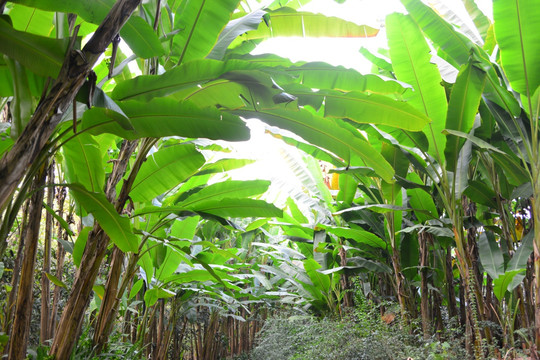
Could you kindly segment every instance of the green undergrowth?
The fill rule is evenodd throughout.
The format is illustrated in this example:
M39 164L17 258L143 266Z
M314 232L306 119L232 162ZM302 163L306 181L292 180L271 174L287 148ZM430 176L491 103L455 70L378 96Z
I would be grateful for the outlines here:
M462 342L455 335L460 329L447 329L446 340L441 340L435 337L425 340L420 332L401 326L397 317L391 324L387 324L381 320L380 307L366 300L363 304L349 312L340 319L333 319L328 317L318 318L311 316L293 316L286 314L268 319L263 329L259 334L257 344L249 354L245 354L237 359L262 360L304 360L321 359L346 360L409 359L466 359L467 355Z
M292 359L296 360L327 359L349 360L356 359L406 359L410 357L414 359L466 359L466 355L461 347L456 348L447 342L429 341L423 341L394 327L390 327L386 329L369 328L359 323L348 321L306 319L282 319L276 318L269 320L260 336L258 344L254 350L243 358L254 360Z

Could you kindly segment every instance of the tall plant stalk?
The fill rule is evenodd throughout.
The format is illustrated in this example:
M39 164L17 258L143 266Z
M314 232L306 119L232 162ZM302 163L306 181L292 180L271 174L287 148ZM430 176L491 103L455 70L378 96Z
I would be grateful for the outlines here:
M8 358L15 360L23 360L26 356L27 346L29 335L32 310L33 298L34 270L36 261L37 250L40 231L40 224L42 212L42 204L44 197L44 191L42 187L46 178L47 168L44 164L35 179L32 188L34 192L31 198L29 209L27 226L28 226L25 236L25 243L21 274L17 295L17 301L15 307L14 320L12 330L10 336Z
M47 211L45 222L45 231L43 259L43 267L41 277L41 310L40 333L40 341L42 344L51 338L50 327L51 318L50 299L50 283L47 274L50 273L51 259L51 250L53 227L53 217L51 213ZM54 209L54 196L55 189L52 185L54 184L54 162L52 162L49 167L47 173L47 181L48 185L47 192L47 198L46 202L49 209Z

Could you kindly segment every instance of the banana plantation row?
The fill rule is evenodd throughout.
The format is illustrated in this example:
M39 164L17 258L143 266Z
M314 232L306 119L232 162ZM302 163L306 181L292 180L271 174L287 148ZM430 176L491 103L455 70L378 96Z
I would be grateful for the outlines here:
M538 120L540 108L540 1L493 1L493 17L484 15L472 0L462 0L471 21L465 22L446 8L434 9L417 0L401 0L407 12L387 15L385 25L388 48L376 53L361 48L362 54L374 64L371 75L318 62L293 62L272 54L254 56L249 53L267 38L280 36L381 37L377 29L336 18L297 10L304 1L274 1L261 8L256 1L111 0L76 2L65 0L15 0L0 2L0 95L3 109L0 126L0 247L2 280L0 346L9 359L25 359L29 346L34 294L39 287L40 329L39 341L54 359L69 359L83 333L95 355L106 352L111 338L120 337L153 359L177 358L216 359L248 351L270 310L284 304L301 312L324 316L340 316L354 304L351 289L353 276L367 300L393 299L398 305L402 327L419 317L424 338L444 337L448 321L457 321L464 330L463 341L476 360L519 346L534 359L540 342L540 226L540 157ZM252 164L252 159L231 155L229 147L250 137L249 118L263 121L266 131L303 154L288 162L304 188L270 201L268 180L232 180L227 172ZM220 333L228 339L223 345L215 340ZM322 173L320 163L331 169Z

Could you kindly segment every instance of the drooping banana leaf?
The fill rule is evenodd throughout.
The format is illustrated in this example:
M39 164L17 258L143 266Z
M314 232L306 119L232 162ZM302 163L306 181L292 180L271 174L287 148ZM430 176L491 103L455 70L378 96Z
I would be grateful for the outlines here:
M162 281L167 278L175 272L182 260L185 260L185 255L178 249L171 246L163 246L165 253L164 260L156 271L156 277ZM200 219L199 217L188 217L181 220L176 220L170 230L173 237L180 239L193 239L199 223ZM168 241L173 243L175 241Z
M411 94L411 89L407 84L398 82L392 79L388 79L372 74L368 74L364 75L353 69L349 69L342 66L335 66L322 62L309 62L298 66L292 66L285 69L286 73L296 76L301 83L309 88L322 89L332 89L344 91L356 91L384 95L391 95L401 99L408 98Z
M257 30L247 32L245 35L239 37L237 41L241 41L257 39L266 39L279 36L321 37L372 37L378 34L379 30L365 25L360 25L335 17L328 17L322 14L318 14L307 12L300 12L288 7L282 7L282 8L268 12L266 21L260 24Z
M420 131L431 121L428 117L405 102L394 100L385 96L352 91L345 94L333 91L325 93L325 116L329 117L346 118L359 123L369 123L377 125L386 125L409 131Z
M240 17L236 18L230 21L219 35L218 39L207 58L221 60L224 56L228 47L235 38L244 33L252 30L256 30L261 22L263 17L267 13L263 10L259 9Z
M89 191L83 186L76 183L67 185L73 192L75 197L88 213L91 213L116 246L124 252L137 252L139 243L137 236L133 233L129 219L118 214L114 206L110 203L102 192L95 192Z
M421 223L425 223L429 220L438 218L438 213L437 208L433 200L433 194L429 193L421 188L407 189L407 192L409 200L410 205L414 210L416 216ZM422 181L416 172L411 172L407 174L407 179L418 184L422 184Z
M262 200L258 200L246 198L241 199L235 198L224 198L220 200L211 200L191 205L187 209L203 214L207 213L225 218L246 217L281 217L283 213L279 208Z
M122 101L131 99L144 100L148 101L155 97L163 97L169 95L186 88L190 88L205 84L209 81L214 80L228 71L237 70L255 69L263 67L265 64L240 60L230 60L226 62L208 59L197 59L192 61L178 66L159 75L142 75L120 83L116 86L112 94L113 99Z
M362 245L366 245L375 248L386 249L387 245L382 239L374 234L364 230L341 227L332 226L328 225L322 225L320 224L316 226L323 228L328 232L340 237L354 241L358 246Z
M514 254L510 260L507 265L506 271L517 271L522 270L527 268L527 263L530 256L533 251L534 231L529 231L522 239L521 244ZM509 286L511 290L512 290L520 284L524 278L525 274L520 273L514 277Z
M488 37L489 30L492 24L490 20L478 7L474 0L462 0L463 3L470 17L475 25L483 40L486 41Z
M352 166L361 166L366 164L374 169L378 175L387 181L391 181L394 172L392 168L380 154L372 148L369 142L345 129L335 123L340 119L327 119L313 115L308 111L304 109L300 109L297 111L288 111L282 109L264 110L259 111L239 110L233 112L245 118L257 118L273 126L276 126L293 132L313 144L328 150L343 158L346 162Z
M390 61L372 53L366 48L362 47L359 51L366 59L370 61L376 66L380 69L381 69L389 73L393 73L393 67Z

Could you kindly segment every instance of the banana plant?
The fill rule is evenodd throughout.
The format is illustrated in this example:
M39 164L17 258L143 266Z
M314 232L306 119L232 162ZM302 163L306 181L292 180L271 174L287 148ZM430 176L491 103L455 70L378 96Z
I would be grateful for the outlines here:
M520 166L515 154L520 154L524 165L530 161L521 155L526 154L532 155L532 147L526 148L536 120L530 121L520 114L531 113L531 108L521 113L519 104L524 96L516 98L502 85L513 76L522 79L525 66L522 62L520 71L512 72L520 66L510 60L510 75L501 72L500 63L493 63L493 38L488 36L486 30L489 20L472 5L468 8L477 24L482 26L481 39L468 37L459 32L432 9L418 1L408 0L403 2L409 15L394 14L387 17L387 23L392 71L397 79L412 85L415 91L410 98L410 104L430 118L431 122L424 132L428 141L428 147L417 139L409 138L408 143L413 140L415 149L406 148L407 142L398 141L417 170L428 177L434 186L445 212L452 220L458 265L462 279L468 279L472 261L469 241L465 235L461 199L462 195L474 196L478 182L471 182L471 149L475 149L485 157L493 158L498 170L511 177L507 172L510 163ZM523 19L520 25L533 23L534 11L530 18L512 17L512 21L508 20L495 40L501 39L509 47L510 28L516 18ZM514 132L514 136L506 137L510 142L490 145L486 140L491 141L498 130L504 133ZM528 40L513 41L515 59L533 56L534 52L516 51L515 44L528 44L529 37L524 35ZM430 63L430 48L426 42L426 37L437 55L433 54L437 65ZM483 298L476 283L474 293L482 309ZM512 8L513 14L524 10L519 7ZM535 82L534 76L523 81ZM504 71L504 57L501 49L501 57ZM503 208L497 207L503 217ZM494 6L503 8L502 2ZM527 127L530 123L531 132Z
M533 193L531 199L533 216L535 225L534 230L534 245L535 283L538 284L540 272L540 254L538 250L540 243L540 228L536 225L540 219L540 212L538 207L540 196L539 168L540 160L538 141L538 120L539 116L538 103L540 75L533 65L538 60L537 45L537 34L527 31L540 16L536 2L532 1L521 4L506 4L496 1L494 5L495 34L500 50L500 62L506 78L515 92L523 107L520 120L529 126L520 131L518 139L523 143L524 151L518 149L523 168L527 173L533 189ZM535 310L535 345L540 347L540 312ZM515 28L524 29L525 32L515 33ZM538 308L538 295L535 304L535 309ZM512 14L512 18L507 18L505 14Z

